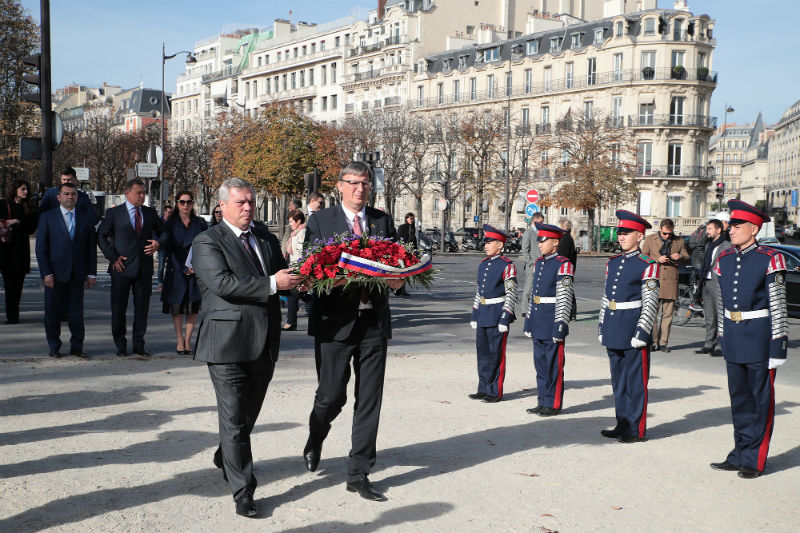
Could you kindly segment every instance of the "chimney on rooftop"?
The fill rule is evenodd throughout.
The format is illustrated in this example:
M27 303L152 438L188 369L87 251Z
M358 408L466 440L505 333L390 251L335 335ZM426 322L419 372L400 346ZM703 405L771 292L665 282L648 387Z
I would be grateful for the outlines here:
M384 17L385 13L386 0L378 0L377 9L377 19L380 20Z
M674 9L677 10L689 11L689 7L687 1L688 0L675 0L674 5Z

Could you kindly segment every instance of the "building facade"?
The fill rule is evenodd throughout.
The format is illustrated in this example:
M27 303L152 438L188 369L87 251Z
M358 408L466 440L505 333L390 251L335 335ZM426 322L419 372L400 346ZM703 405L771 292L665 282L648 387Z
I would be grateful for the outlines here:
M770 141L768 159L767 202L768 213L775 218L777 223L793 223L800 224L800 213L798 213L798 194L800 194L800 99L786 110L775 127L775 133Z
M510 132L531 131L538 135L552 134L558 122L573 114L605 116L613 127L626 128L635 139L638 151L634 179L640 192L636 202L628 206L654 222L664 217L675 218L679 230L694 229L707 213L707 191L711 179L708 167L708 144L717 122L709 113L711 96L718 79L712 70L715 41L713 37L714 21L706 15L696 16L683 9L654 10L622 14L592 22L578 22L562 16L562 27L529 34L517 38L459 49L426 57L411 80L410 104L414 113L443 119L478 107L504 113L511 124ZM586 215L556 206L548 215L552 222L565 213L580 227L585 225ZM481 217L491 223L500 223L504 217L496 200ZM545 190L554 186L534 175L520 189L531 187ZM524 226L524 214L514 209L511 226ZM472 221L482 207L466 199L473 211L461 218ZM550 18L540 13L531 13L529 26ZM559 153L530 155L557 161ZM603 206L606 213L613 215L613 206Z

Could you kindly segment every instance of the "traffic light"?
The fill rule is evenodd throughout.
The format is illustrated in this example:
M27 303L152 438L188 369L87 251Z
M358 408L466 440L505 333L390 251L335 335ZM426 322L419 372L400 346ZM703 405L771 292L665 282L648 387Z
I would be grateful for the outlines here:
M321 179L318 172L315 168L312 172L306 173L304 175L304 183L307 190L309 194L317 192L321 184Z
M34 67L39 71L29 74L23 74L23 80L27 83L36 86L39 90L38 92L26 93L22 95L22 100L33 103L40 107L42 106L41 83L41 54L37 53L23 58L23 63L30 66Z
M716 197L721 201L724 196L724 182L717 182L716 185Z

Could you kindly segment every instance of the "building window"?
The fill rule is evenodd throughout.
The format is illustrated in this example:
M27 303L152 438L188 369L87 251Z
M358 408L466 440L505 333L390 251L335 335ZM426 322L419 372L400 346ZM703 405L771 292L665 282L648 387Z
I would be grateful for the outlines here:
M423 86L418 86L417 89L417 102L418 106L422 106L424 102L424 90Z
M337 74L337 66L335 62L330 65L331 69L331 83L336 85L337 81L336 82Z
M486 63L499 60L500 56L500 52L499 47L495 47L477 51L476 62L481 63Z
M645 19L644 24L644 35L654 35L656 27L656 18L650 17Z
M257 61L257 66L260 67L262 66L262 62L263 60L262 56L258 56Z
M703 157L704 153L704 143L696 143L695 148L694 165L701 168L704 167ZM697 216L696 214L692 216Z
M683 51L672 51L672 67L684 67L685 52Z
M550 51L552 52L556 52L560 51L560 38L556 37L550 39Z
M320 67L320 71L321 85L325 86L326 84L327 86L327 67L323 65L323 66Z
M594 34L594 44L598 45L603 43L603 36L604 32L603 29L598 28L600 29L595 29Z
M580 45L580 34L575 33L577 34L572 34L571 39L571 48L578 48Z
M623 54L619 53L620 54L614 54L613 59L614 77L614 81L618 82L623 80Z
M589 100L584 102L584 120L589 121L593 120L593 101Z
M624 34L624 23L621 21L617 21L615 25L615 36L618 37L622 37Z
M302 70L298 73L300 74L299 78L300 82L300 88L305 87L305 71Z
M685 97L680 97L675 96L671 98L670 109L670 125L683 125L684 121L684 105Z
M623 126L622 97L613 97L612 104L612 118L613 126L618 127Z
M552 91L552 68L548 66L544 68L544 91Z
M587 66L587 85L595 85L597 80L596 69L596 58L589 58Z
M574 65L571 61L565 64L565 85L567 89L573 88L574 84Z
M308 82L309 86L313 86L315 85L314 76L314 69L312 68L308 70Z
M528 107L524 107L521 111L521 124L524 129L525 129L529 128L530 122L530 111Z
M541 108L540 121L542 125L549 125L550 121L549 112L549 106L545 105L544 104Z
M649 176L652 171L652 142L640 142L637 146L637 167L638 175L643 176Z
M296 74L297 73L293 72L291 74L291 89L295 89L297 88L296 79Z
M323 96L321 99L321 107L322 111L327 111L327 106L328 100L327 96Z
M453 101L455 102L459 102L460 100L460 81L458 80L454 80L453 83Z
M639 125L654 125L654 107L655 107L653 103L641 103L639 107Z
M533 55L538 54L539 50L539 41L537 40L529 40L531 41L527 41L527 54L529 55Z
M307 111L310 112L308 113L313 112L313 99L308 99L307 102Z
M700 68L704 68L706 65L706 53L704 52L698 52L697 59L697 67Z
M621 147L619 143L611 143L611 154L610 158L611 162L615 163L619 163L621 159L620 155L621 153Z
M705 96L700 96L699 98L698 96L697 107L697 113L700 117L704 117L706 114L706 100Z
M681 176L682 151L682 144L676 143L670 143L668 147L668 176Z
M654 69L656 64L656 51L644 51L641 55L641 65L642 69L649 68L647 67Z
M469 82L470 92L470 100L476 100L477 96L477 79L475 78L470 78Z
M310 51L312 54L316 52L316 43L312 43L310 47Z
M332 95L331 98L331 108L332 110L336 110L337 108L338 100L338 96L336 95Z
M490 99L494 97L495 89L494 75L489 75L487 78L487 95Z
M667 217L672 218L677 218L681 217L681 197L674 195L669 195L667 198Z
M509 97L510 96L512 95L513 87L513 75L511 72L507 72L506 75L506 79L505 96Z
M461 69L466 68L467 64L467 60L468 56L460 56L459 59L459 68Z
M335 36L334 40L335 46L336 47L338 48L340 46L341 42L341 36Z
M443 83L438 83L437 88L437 100L438 104L443 104L444 102L444 90Z
M532 69L525 69L524 73L525 77L524 91L526 95L532 92Z
M682 40L683 19L679 18L676 18L673 23L673 40L678 41Z

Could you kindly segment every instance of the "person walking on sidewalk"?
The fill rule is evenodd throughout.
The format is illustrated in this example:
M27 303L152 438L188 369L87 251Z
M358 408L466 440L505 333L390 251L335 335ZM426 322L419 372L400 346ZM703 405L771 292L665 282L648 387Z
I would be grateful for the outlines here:
M288 222L291 232L286 242L284 250L284 254L288 259L289 264L292 264L299 260L303 252L306 230L305 215L299 208L288 212ZM300 300L297 294L290 294L287 298L287 320L283 327L283 331L293 331L297 329L297 320Z
M472 309L470 326L476 330L477 361L478 369L478 389L476 393L468 394L470 398L489 403L496 403L502 399L506 362L506 343L510 324L515 320L514 310L517 303L517 286L516 269L512 260L502 254L503 247L508 237L505 233L487 224L483 224L486 257L478 267L477 289ZM533 269L530 274L533 278Z
M4 200L0 200L0 225L6 230L4 238L0 242L0 271L2 275L5 291L5 302L6 324L17 324L19 320L19 310L25 276L30 272L30 243L29 236L36 231L37 223L37 214L35 209L30 206L28 199L30 191L30 184L23 180L16 179L11 182Z
M600 431L604 437L615 438L624 443L631 443L645 440L650 366L650 345L652 329L658 307L659 283L659 264L653 259L641 253L639 247L645 232L651 225L637 214L624 210L617 210L616 215L619 220L617 230L618 240L623 252L609 259L606 269L606 282L599 315L599 341L607 350L610 362L611 379L615 402L616 425L613 429Z
M559 254L560 240L565 234L567 230L551 225L536 223L538 246L542 255L536 262L534 274L535 278L532 298L528 304L528 310L524 328L525 335L533 338L533 352L538 394L538 405L534 408L526 409L528 413L544 416L552 416L559 413L563 404L565 351L565 339L569 332L569 325L574 297L573 285L574 273L574 266L568 258Z
M78 193L76 186L67 180L58 187L59 208L47 211L41 215L37 232L35 250L41 276L44 283L44 326L50 357L61 358L60 348L62 344L60 337L62 316L66 316L70 332L70 355L86 358L83 348L85 334L84 319L84 286L91 289L96 281L97 254L96 235L88 212L77 209Z
M712 271L719 279L718 305L718 336L726 364L734 434L734 448L723 461L709 465L716 470L738 471L738 476L747 479L757 478L765 469L774 424L776 368L786 362L788 338L788 325L786 301L786 264L784 256L773 248L757 245L756 236L764 222L769 222L770 218L754 207L740 200L730 200L730 236L733 247L721 253Z
M256 206L255 191L249 182L235 177L223 182L218 192L224 221L195 237L192 248L192 263L202 295L202 308L194 359L206 363L217 400L220 443L212 462L220 469L232 492L237 514L252 518L259 514L253 496L257 483L254 473L250 436L259 415L278 357L281 329L281 315L277 292L290 289L299 284L299 277L291 274L282 255L278 239L262 224L252 224Z
M732 247L723 228L723 224L720 220L712 219L706 225L707 244L706 244L703 262L700 274L700 281L702 285L702 298L705 332L705 338L703 347L694 353L699 354L710 354L714 356L721 356L722 354L717 335L717 319L718 313L717 304L719 288L719 281L712 271L715 264L721 253Z
M674 313L674 306L678 296L678 267L680 263L688 261L689 255L682 238L674 236L674 222L668 218L661 221L659 231L646 237L642 244L642 253L656 260L660 264L659 295L659 306L653 326L653 336L652 351L660 350L669 353L668 340Z

